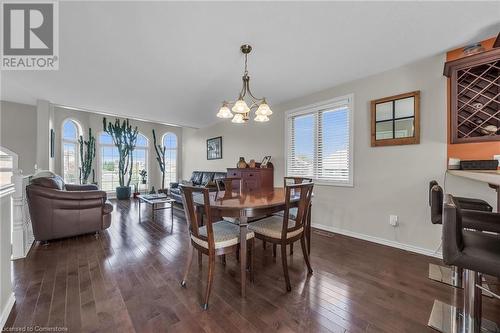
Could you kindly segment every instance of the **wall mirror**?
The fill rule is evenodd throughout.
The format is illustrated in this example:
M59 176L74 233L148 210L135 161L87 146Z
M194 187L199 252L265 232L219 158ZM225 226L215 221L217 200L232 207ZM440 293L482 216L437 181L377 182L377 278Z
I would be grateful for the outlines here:
M420 134L420 111L420 91L416 91L407 93L383 98L371 101L371 147L382 146L414 144L419 144Z

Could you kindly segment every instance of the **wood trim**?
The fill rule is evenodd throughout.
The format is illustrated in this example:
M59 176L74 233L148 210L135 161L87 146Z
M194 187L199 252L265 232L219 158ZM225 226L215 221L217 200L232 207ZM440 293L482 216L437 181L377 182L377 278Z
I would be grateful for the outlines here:
M405 93L374 100L372 100L370 104L371 114L371 147L388 146L399 145L420 144L420 91L413 91L411 92ZM415 103L414 108L414 137L376 140L376 105L382 103L403 99L409 97L414 97Z

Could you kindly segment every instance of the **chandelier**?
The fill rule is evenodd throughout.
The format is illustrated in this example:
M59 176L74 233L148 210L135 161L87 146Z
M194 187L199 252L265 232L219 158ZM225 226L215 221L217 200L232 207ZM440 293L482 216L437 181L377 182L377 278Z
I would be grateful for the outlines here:
M229 119L232 118L232 123L245 123L249 120L251 111L256 109L254 120L258 122L265 122L269 121L269 117L272 113L272 111L267 103L265 98L256 98L251 92L249 83L250 79L247 68L247 63L248 55L252 49L251 45L245 44L239 48L245 57L245 63L244 74L242 77L243 85L236 102L232 102L224 101L217 114L217 117ZM245 97L248 100L249 104L245 101ZM232 112L235 112L234 116Z

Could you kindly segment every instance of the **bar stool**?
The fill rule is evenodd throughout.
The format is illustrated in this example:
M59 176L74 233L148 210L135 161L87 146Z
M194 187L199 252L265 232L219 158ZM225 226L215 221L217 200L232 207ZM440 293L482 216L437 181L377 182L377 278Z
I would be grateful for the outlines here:
M435 300L428 325L441 332L477 333L482 332L500 332L500 327L494 322L481 318L482 303L481 299L484 289L481 284L481 274L487 274L493 276L500 277L500 235L491 233L466 230L463 224L465 211L461 209L459 201L451 195L447 195L443 210L443 259L446 264L456 266L464 270L464 286L463 309L459 309L453 306ZM500 222L500 215L496 213L488 213L496 215L496 219ZM488 291L492 295L500 300L500 296Z
M494 216L488 215L484 215L483 212L487 213L492 211L492 207L484 200L469 198L455 197L455 200L459 202L462 208L466 210L463 222L464 228L476 230L495 229L500 233L500 221L494 221ZM456 287L461 288L462 284L462 271L456 267L449 267L429 263L429 279L444 283ZM442 224L443 191L436 181L434 180L429 183L429 205L431 209L431 223L436 224ZM493 227L488 225L494 223Z

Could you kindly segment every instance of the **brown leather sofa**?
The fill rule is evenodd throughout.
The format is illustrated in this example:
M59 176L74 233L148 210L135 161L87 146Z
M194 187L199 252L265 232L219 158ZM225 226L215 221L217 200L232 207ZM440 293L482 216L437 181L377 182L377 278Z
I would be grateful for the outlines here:
M96 232L107 229L111 223L111 213L114 207L107 200L106 192L98 190L97 186L93 185L81 185L65 184L62 178L58 175L51 177L42 177L32 179L30 184L26 189L29 208L35 241L46 241L61 238Z

